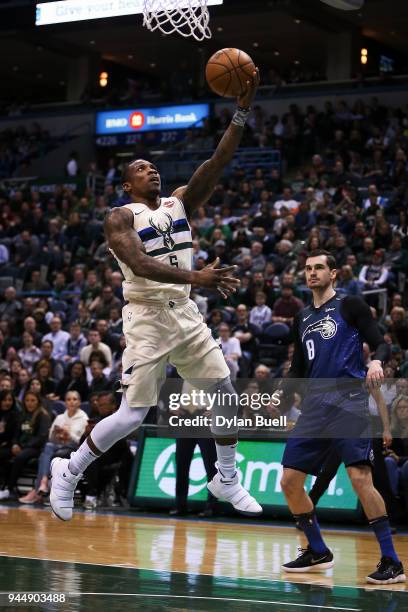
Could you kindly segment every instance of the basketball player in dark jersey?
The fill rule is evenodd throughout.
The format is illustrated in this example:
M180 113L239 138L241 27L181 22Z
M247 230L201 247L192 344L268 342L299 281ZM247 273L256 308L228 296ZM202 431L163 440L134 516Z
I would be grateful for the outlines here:
M304 532L309 544L296 560L282 565L285 572L298 572L326 570L333 566L333 555L322 538L312 502L303 487L307 474L316 475L329 452L336 450L344 463L353 486L381 548L381 559L376 570L366 578L367 582L381 584L401 582L406 580L403 567L394 549L389 522L383 499L373 485L370 461L373 456L368 425L368 394L363 384L365 378L368 388L379 387L384 378L382 366L390 352L373 319L369 306L359 297L338 295L333 286L336 278L335 259L328 252L319 250L311 253L306 262L306 281L313 294L312 304L301 311L294 320L295 349L288 377L283 384L283 393L287 393L292 385L291 379L307 379L300 417L287 443L282 461L284 467L281 485L294 518ZM362 342L366 342L375 353L367 372L363 360Z

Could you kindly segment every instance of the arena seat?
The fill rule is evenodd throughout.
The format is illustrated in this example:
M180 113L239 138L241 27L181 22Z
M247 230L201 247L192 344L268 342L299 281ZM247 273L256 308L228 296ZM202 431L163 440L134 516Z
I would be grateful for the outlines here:
M259 337L258 356L260 362L273 368L275 367L286 358L287 352L287 346L290 336L290 329L285 323L271 323L263 331Z

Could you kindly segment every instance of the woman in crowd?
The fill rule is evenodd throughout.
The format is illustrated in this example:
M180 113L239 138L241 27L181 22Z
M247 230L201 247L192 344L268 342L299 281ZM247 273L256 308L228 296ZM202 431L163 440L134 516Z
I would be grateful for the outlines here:
M7 463L11 456L11 449L14 439L17 437L19 428L19 412L14 395L10 390L0 390L0 460L1 482L1 486L4 487L4 479Z
M78 306L78 315L77 320L80 325L82 334L89 331L94 323L94 319L91 317L90 312L88 306L84 302L80 302Z
M215 309L211 311L207 324L211 331L214 337L218 337L218 328L220 324L223 320L223 316L221 310L217 309Z
M393 439L391 446L386 452L385 460L392 492L398 498L402 492L406 507L408 510L408 395L398 395L395 399L392 405L391 414L391 428Z
M18 479L27 462L31 459L39 456L43 446L46 441L50 424L50 416L44 407L41 402L40 396L32 392L28 391L25 395L23 401L23 411L20 420L20 426L16 436L12 441L10 452L8 459L12 459L11 467L8 472L7 484L7 488L0 491L0 501L12 497L18 497L17 484Z
M18 383L18 377L20 372L22 368L22 364L20 359L16 356L10 360L10 374L14 382L15 387Z
M14 389L14 393L16 396L19 402L21 402L25 394L28 389L30 381L30 374L26 368L21 368L19 372L16 384Z
M49 434L49 440L45 445L40 456L39 461L37 476L34 489L30 490L25 496L19 498L20 503L31 504L41 501L48 492L48 477L50 465L52 458L56 456L63 457L69 457L72 451L76 449L87 424L88 418L85 412L80 409L81 397L77 390L71 390L66 393L65 400L66 409L64 413L57 416L53 422Z
M317 249L322 248L322 242L319 235L313 234L310 233L307 241L305 247L306 252L310 252L313 250Z
M393 344L397 344L404 350L408 349L408 321L404 307L394 306L391 311L390 314L386 319L387 330L391 337Z
M21 360L23 367L27 369L31 375L37 363L41 357L41 351L38 347L34 345L34 337L30 332L26 331L22 334L23 346L18 352L18 355Z
M231 337L231 331L229 325L225 323L221 323L218 328L220 339L220 345L226 361L230 370L230 375L232 380L236 380L239 370L239 360L242 355L240 343L238 339L234 337Z
M42 359L37 363L36 370L36 378L41 382L42 386L42 391L44 396L54 395L56 390L56 381L52 377L52 365L48 359Z
M79 361L76 361L69 365L67 373L63 380L57 385L56 395L63 398L68 391L78 391L82 401L88 401L89 389L85 367L83 363Z
M30 381L28 387L28 391L34 392L34 393L38 395L43 399L44 397L44 390L42 382L40 381L38 377L33 377Z

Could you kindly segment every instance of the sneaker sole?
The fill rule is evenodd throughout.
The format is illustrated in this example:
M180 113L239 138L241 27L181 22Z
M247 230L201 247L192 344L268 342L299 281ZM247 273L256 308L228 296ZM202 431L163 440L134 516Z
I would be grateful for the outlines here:
M254 517L259 516L264 513L263 512L262 508L260 511L254 512L242 510L233 505L232 502L224 498L218 491L211 482L207 484L207 488L212 494L215 497L219 500L231 504L235 511L242 515L250 517Z
M288 568L284 566L282 566L282 570L289 573L296 573L315 572L324 571L328 569L331 569L334 565L334 561L330 561L330 562L323 563L305 567L301 568Z
M256 512L252 512L241 510L238 509L231 504L235 511L242 515L250 517L255 517L259 516L263 514L263 510ZM232 502L227 502L230 503Z
M388 584L392 584L404 582L406 581L406 578L405 573L394 578L391 578L387 580L377 580L373 578L369 577L366 578L367 583L375 584L379 584L383 585Z

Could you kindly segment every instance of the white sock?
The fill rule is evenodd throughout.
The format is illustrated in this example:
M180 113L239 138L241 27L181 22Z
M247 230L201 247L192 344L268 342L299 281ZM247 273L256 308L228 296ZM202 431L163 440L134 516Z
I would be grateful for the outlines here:
M216 448L219 472L227 479L232 479L236 472L236 453L237 443L230 445L221 445L216 442Z
M149 408L129 408L126 399L125 393L123 393L121 403L119 409L114 413L98 422L95 426L90 435L95 446L102 454L108 450L119 440L126 437L140 426L149 410ZM69 469L71 473L77 475L84 472L87 467L99 456L94 454L85 440L78 450L71 454Z
M91 463L98 458L98 455L92 452L86 439L82 444L76 451L71 454L70 461L68 465L68 469L72 474L77 475L84 472Z

